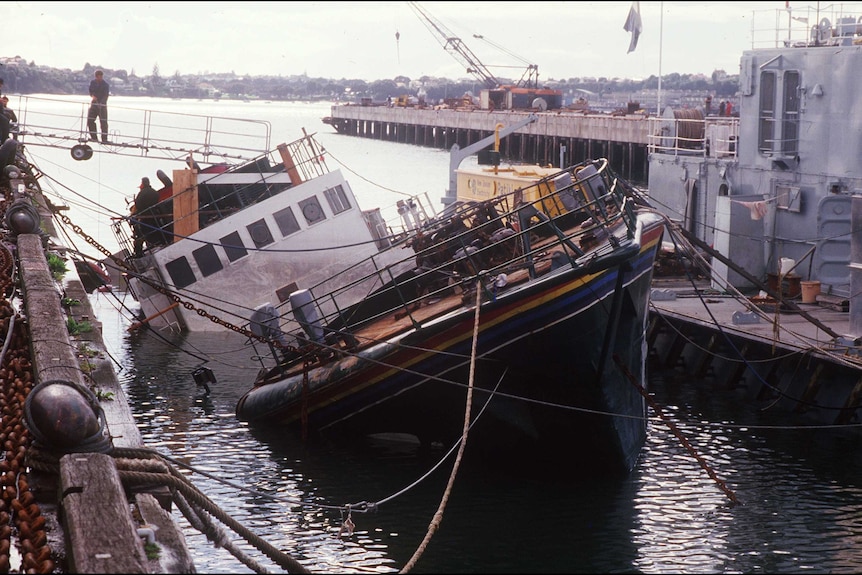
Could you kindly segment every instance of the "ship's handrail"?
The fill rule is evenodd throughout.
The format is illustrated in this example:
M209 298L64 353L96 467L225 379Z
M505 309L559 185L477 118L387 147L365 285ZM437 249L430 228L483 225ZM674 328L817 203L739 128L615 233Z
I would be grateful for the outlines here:
M809 6L791 6L787 2L784 8L757 10L752 11L751 26L751 49L765 48L830 46L862 44L862 2Z
M94 142L93 149L110 153L184 161L192 154L198 160L207 162L249 160L271 149L271 125L267 121L152 110L109 104L109 143ZM23 95L11 95L9 105L18 118L16 131L18 140L27 145L67 148L89 143L89 132L86 124L89 102Z
M312 297L309 303L318 313L321 328L328 334L349 333L380 318L395 313L409 319L417 329L422 321L413 316L421 303L451 296L454 290L484 289L486 299L493 299L497 291L505 289L507 277L533 278L562 266L586 266L612 254L634 236L637 224L636 214L623 186L610 176L605 159L579 164L579 166L598 165L597 172L577 178L577 166L552 175L533 185L541 189L567 171L574 176L571 183L532 201L525 201L529 190L520 190L481 202L452 204L439 218L411 234L403 245L411 247L401 262L384 266L377 263L378 255L343 271L335 277L307 288ZM279 319L281 331L301 342L309 340L302 327L289 309L281 309ZM343 306L338 302L343 298L356 302L356 293L370 295L354 305ZM561 210L559 206L575 197L579 198L577 207ZM374 269L357 279L356 269Z
M648 152L660 154L694 156L721 158L736 158L739 133L739 119L735 117L708 116L703 119L674 118L652 117L648 118Z

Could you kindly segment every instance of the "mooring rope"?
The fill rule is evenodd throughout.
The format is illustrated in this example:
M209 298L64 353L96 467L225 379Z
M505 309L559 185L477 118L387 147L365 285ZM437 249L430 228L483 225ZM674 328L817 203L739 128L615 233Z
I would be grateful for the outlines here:
M724 480L720 479L708 463L689 442L672 420L665 416L662 410L652 399L643 387L636 379L624 363L618 354L614 354L613 359L624 374L650 405L662 421L664 421L671 431L698 462L701 466L733 503L738 504L739 502L733 491L729 488Z
M468 433L471 425L472 397L474 384L475 364L477 349L482 290L477 288L476 295L473 336L464 422L461 443L445 490L439 506L433 517L423 540L411 558L400 571L400 573L408 573L414 566L425 550L433 535L437 531L442 520L443 512L450 496L454 480L457 474L466 445Z
M215 517L249 542L277 564L291 573L310 573L307 569L290 555L281 551L224 512L205 495L182 477L178 477L172 469L171 474L130 471L118 469L120 479L125 483L133 485L152 485L156 484L165 485L178 491L191 502Z
M216 545L225 549L241 562L257 573L270 573L265 567L245 553L229 539L227 533L211 520L200 510L193 505L180 492L174 492L173 497L177 506L192 526L200 532L207 536L208 540L213 541Z

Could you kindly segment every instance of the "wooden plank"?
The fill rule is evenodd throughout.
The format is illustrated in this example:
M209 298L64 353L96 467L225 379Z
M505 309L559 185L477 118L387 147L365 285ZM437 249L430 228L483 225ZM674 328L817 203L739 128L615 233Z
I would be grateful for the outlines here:
M70 337L66 322L66 318L61 308L55 281L49 271L44 249L39 236L34 234L21 234L17 241L21 274L25 295L24 299L28 318L31 351L37 383L48 380L62 380L82 384L83 381L77 359L69 341Z
M293 185L298 185L304 182L299 174L294 161L290 154L286 144L282 143L277 148L282 159L285 170L290 177L290 179Z
M146 525L152 527L155 533L155 540L160 549L159 559L150 561L159 564L150 571L154 573L197 573L189 551L178 525L174 521L170 514L161 507L157 499L151 495L142 493L135 495L135 502Z
M69 571L75 573L148 573L146 557L141 539L132 520L127 500L113 460L109 455L97 453L74 453L63 456L60 460L60 502L68 553Z
M196 180L196 171L186 169L173 171L173 194L174 242L193 234L199 230L199 220L198 215L199 205L198 190Z

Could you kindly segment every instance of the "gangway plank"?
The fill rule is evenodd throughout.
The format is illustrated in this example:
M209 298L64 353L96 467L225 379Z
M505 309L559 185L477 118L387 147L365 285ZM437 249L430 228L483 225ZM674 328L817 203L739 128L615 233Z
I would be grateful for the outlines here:
M81 161L90 159L95 152L183 161L193 154L206 162L249 160L270 151L271 125L267 121L159 111L110 105L108 143L91 142L86 124L89 102L84 102L32 96L12 96L18 98L17 102L10 102L10 108L15 109L19 120L12 134L24 145L68 149L75 160Z

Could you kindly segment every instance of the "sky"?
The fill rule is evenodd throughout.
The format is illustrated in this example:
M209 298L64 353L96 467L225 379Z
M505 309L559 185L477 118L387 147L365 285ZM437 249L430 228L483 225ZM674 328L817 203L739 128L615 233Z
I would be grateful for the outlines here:
M443 48L444 37L429 30L430 23L418 15L409 2L212 2L13 2L5 4L3 38L0 56L19 56L38 65L79 70L87 64L149 75L157 65L161 75L227 72L257 76L288 76L305 74L312 77L374 81L403 75L413 79L426 75L454 79L468 77L464 65ZM518 79L531 63L538 67L539 80L596 77L641 79L670 73L711 75L716 69L738 74L741 52L752 47L752 13L766 10L771 23L785 7L785 1L713 2L639 2L642 28L635 51L628 52L632 35L623 28L633 2L418 2L444 31L446 37L457 37L495 76ZM794 10L810 5L791 1Z

